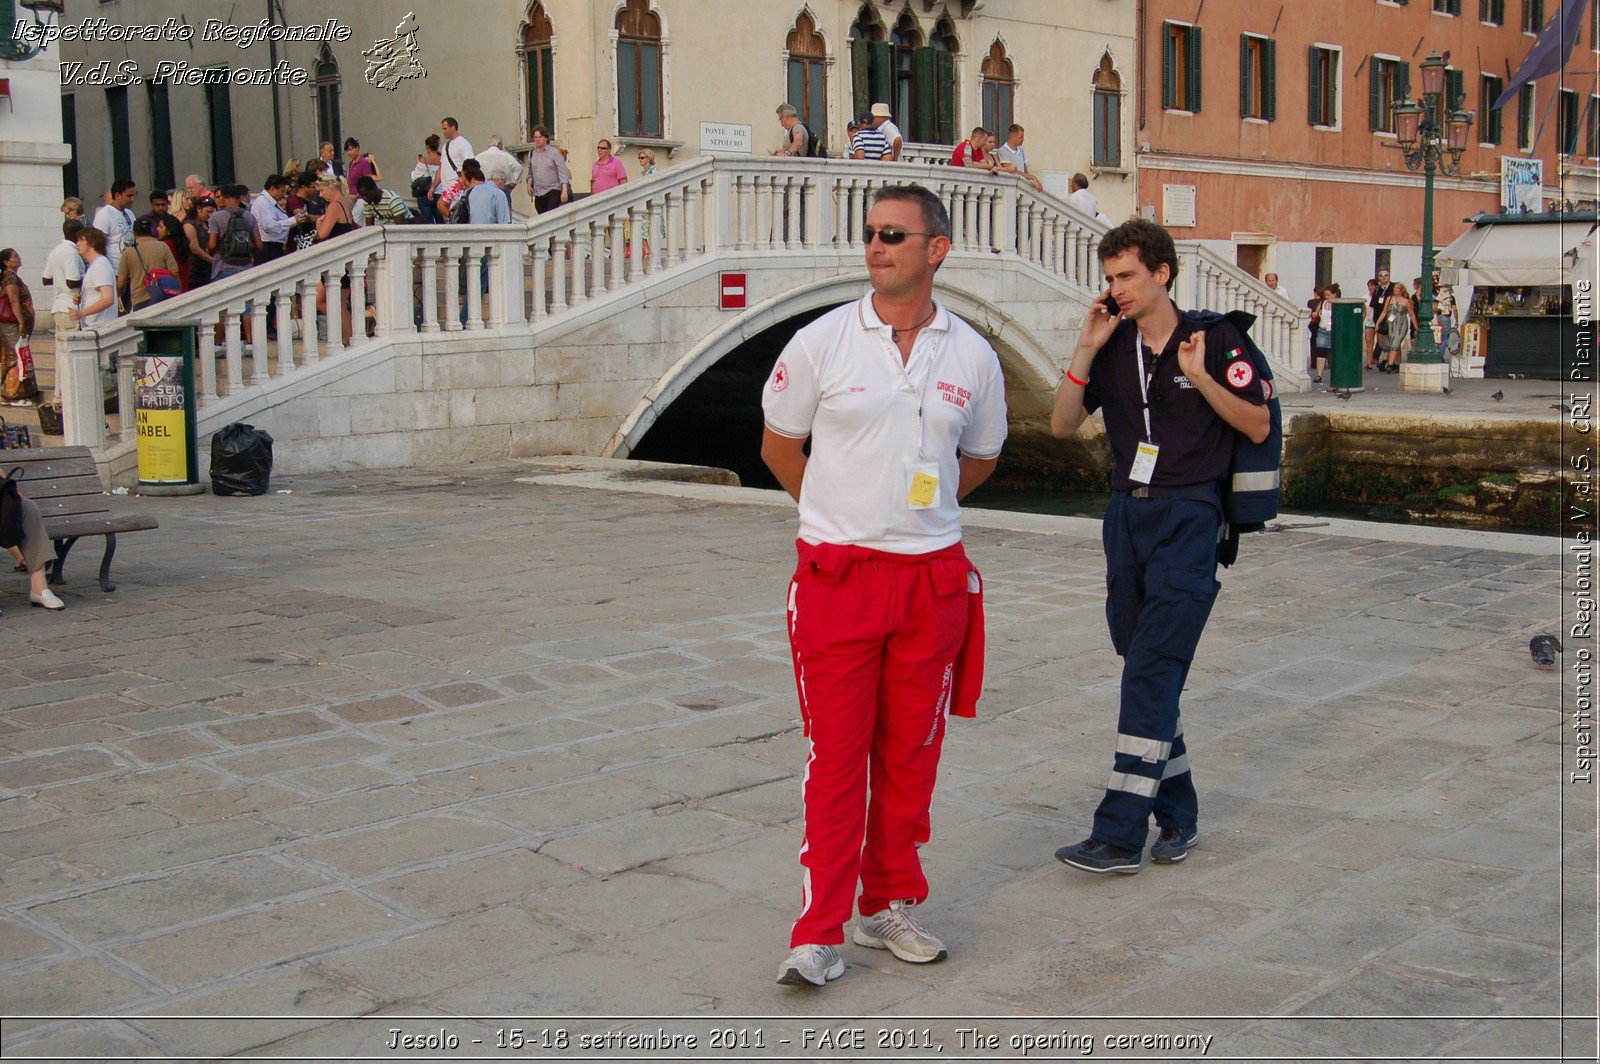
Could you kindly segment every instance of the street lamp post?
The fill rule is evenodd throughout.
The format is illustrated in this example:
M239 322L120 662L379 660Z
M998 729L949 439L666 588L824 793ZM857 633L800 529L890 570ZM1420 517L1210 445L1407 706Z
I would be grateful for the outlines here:
M1442 392L1447 384L1447 369L1433 335L1434 286L1433 204L1435 171L1451 176L1459 172L1460 159L1465 150L1474 115L1459 108L1463 100L1444 100L1446 64L1450 54L1431 53L1422 63L1422 101L1403 101L1395 106L1397 140L1408 169L1425 171L1423 250L1416 342L1402 370L1402 388L1407 391Z

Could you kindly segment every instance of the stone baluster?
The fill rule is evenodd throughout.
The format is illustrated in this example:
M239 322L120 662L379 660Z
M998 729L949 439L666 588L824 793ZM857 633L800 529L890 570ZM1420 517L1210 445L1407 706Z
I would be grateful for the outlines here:
M251 385L263 385L269 380L270 356L267 325L268 311L267 299L257 296L250 304L252 325L251 350L252 366Z
M277 362L276 375L283 377L295 369L293 349L293 314L294 292L292 284L288 287L280 289L274 293L274 307L276 315L277 343Z
M612 213L603 224L605 229L605 247L609 259L608 290L619 290L625 283L626 262L625 247L625 226L621 218L617 213Z
M344 279L343 272L335 267L329 267L325 273L325 297L324 302L327 339L327 349L330 355L335 356L343 353L346 347L343 330L343 299Z
M224 348L227 366L228 395L236 397L243 387L242 365L241 318L239 311L224 311Z
M614 211L603 218L598 218L589 224L589 290L590 298L598 299L606 288L606 250L611 242L611 229L616 223L616 215Z
M664 234L665 222L665 201L652 196L645 206L643 213L645 258L643 265L646 276L654 275L662 267L662 259L667 250Z
M543 321L547 315L546 302L547 298L546 285L546 274L549 257L546 239L540 238L531 245L531 259L532 281L531 287L532 303L532 320L537 323Z
M352 262L349 269L350 299L352 329L350 346L359 346L364 343L366 336L366 312L368 304L366 277L368 270L368 256L363 253Z
M439 249L425 245L418 251L422 284L422 318L421 333L435 333L441 331L438 312L438 267Z
M316 298L319 282L317 274L307 278L301 278L297 283L301 314L301 341L304 364L308 366L316 363L320 357L320 343L318 338Z
M470 331L481 331L484 326L483 312L484 284L484 248L480 245L467 245L462 248L462 259L464 266L460 280L464 288L462 295L467 318L465 328Z
M627 268L627 281L631 284L639 280L643 267L644 243L644 225L645 217L639 204L627 206L625 211L626 223L624 227L624 238L626 243L625 256Z
M566 233L558 233L553 239L551 249L552 294L549 314L556 315L567 309L566 278L570 266L571 242Z
M138 367L138 356L137 347L121 352L117 365L117 403L119 423L119 440L123 442L136 442L135 378Z
M196 327L196 346L198 367L200 398L203 401L215 400L218 396L218 384L214 332L217 319L214 315L202 315L200 322Z

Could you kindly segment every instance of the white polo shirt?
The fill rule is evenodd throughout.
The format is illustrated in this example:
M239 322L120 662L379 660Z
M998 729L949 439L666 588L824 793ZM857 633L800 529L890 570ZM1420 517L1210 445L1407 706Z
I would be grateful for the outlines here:
M784 349L762 393L766 427L783 436L813 441L799 499L800 538L809 543L852 544L893 553L922 554L950 546L962 538L956 490L959 482L958 452L977 458L997 457L1007 435L1005 386L997 354L977 332L937 303L933 320L920 331L905 365L891 339L892 329L877 316L870 296L834 310L799 330ZM928 508L914 508L908 500L913 473L919 466L938 475L936 499Z

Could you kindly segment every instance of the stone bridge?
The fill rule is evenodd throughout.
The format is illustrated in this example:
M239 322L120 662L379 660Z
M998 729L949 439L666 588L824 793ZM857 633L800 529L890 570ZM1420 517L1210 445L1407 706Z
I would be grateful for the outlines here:
M93 447L109 480L130 483L136 471L131 391L142 321L185 322L196 329L199 439L233 421L247 421L274 434L279 471L295 473L453 464L468 459L567 453L626 457L688 384L752 337L791 318L854 299L866 288L861 231L870 195L884 185L916 181L934 190L950 207L955 241L937 282L938 297L992 340L1001 355L1015 427L1040 431L1063 363L1099 281L1095 250L1105 226L1015 179L939 166L808 159L699 159L519 225L368 227L57 343L67 442ZM1254 333L1286 391L1304 387L1305 342L1298 309L1198 243L1180 243L1179 304L1248 310L1259 318ZM97 366L116 354L119 367L118 417L102 418ZM722 272L744 273L748 308L738 312L719 310ZM329 308L349 303L353 328L318 321L318 286ZM482 299L469 294L480 277L487 282Z

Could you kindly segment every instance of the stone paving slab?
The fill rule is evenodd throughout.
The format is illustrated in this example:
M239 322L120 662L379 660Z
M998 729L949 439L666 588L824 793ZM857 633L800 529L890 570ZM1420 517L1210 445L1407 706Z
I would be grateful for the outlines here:
M1050 851L1083 835L1105 774L1121 674L1104 629L1098 525L1073 519L971 514L967 547L986 576L992 653L978 719L952 723L925 861L934 892L924 915L952 946L949 962L921 969L848 945L849 973L822 993L772 985L798 899L799 777L805 757L780 611L792 563L793 511L770 496L598 491L507 463L459 473L369 473L283 480L293 495L156 500L163 534L128 538L118 593L69 584L64 615L11 608L12 655L0 672L0 1053L14 1055L385 1059L389 1028L493 1038L497 1026L608 1012L797 1023L820 1014L954 1035L954 1022L906 1018L989 1014L1030 1034L1214 1036L1208 1058L1594 1054L1594 1006L1595 792L1561 784L1569 754L1561 675L1532 669L1527 639L1558 628L1563 594L1557 541L1334 525L1248 538L1191 671L1184 726L1202 796L1204 841L1185 864L1105 880L1063 870Z

